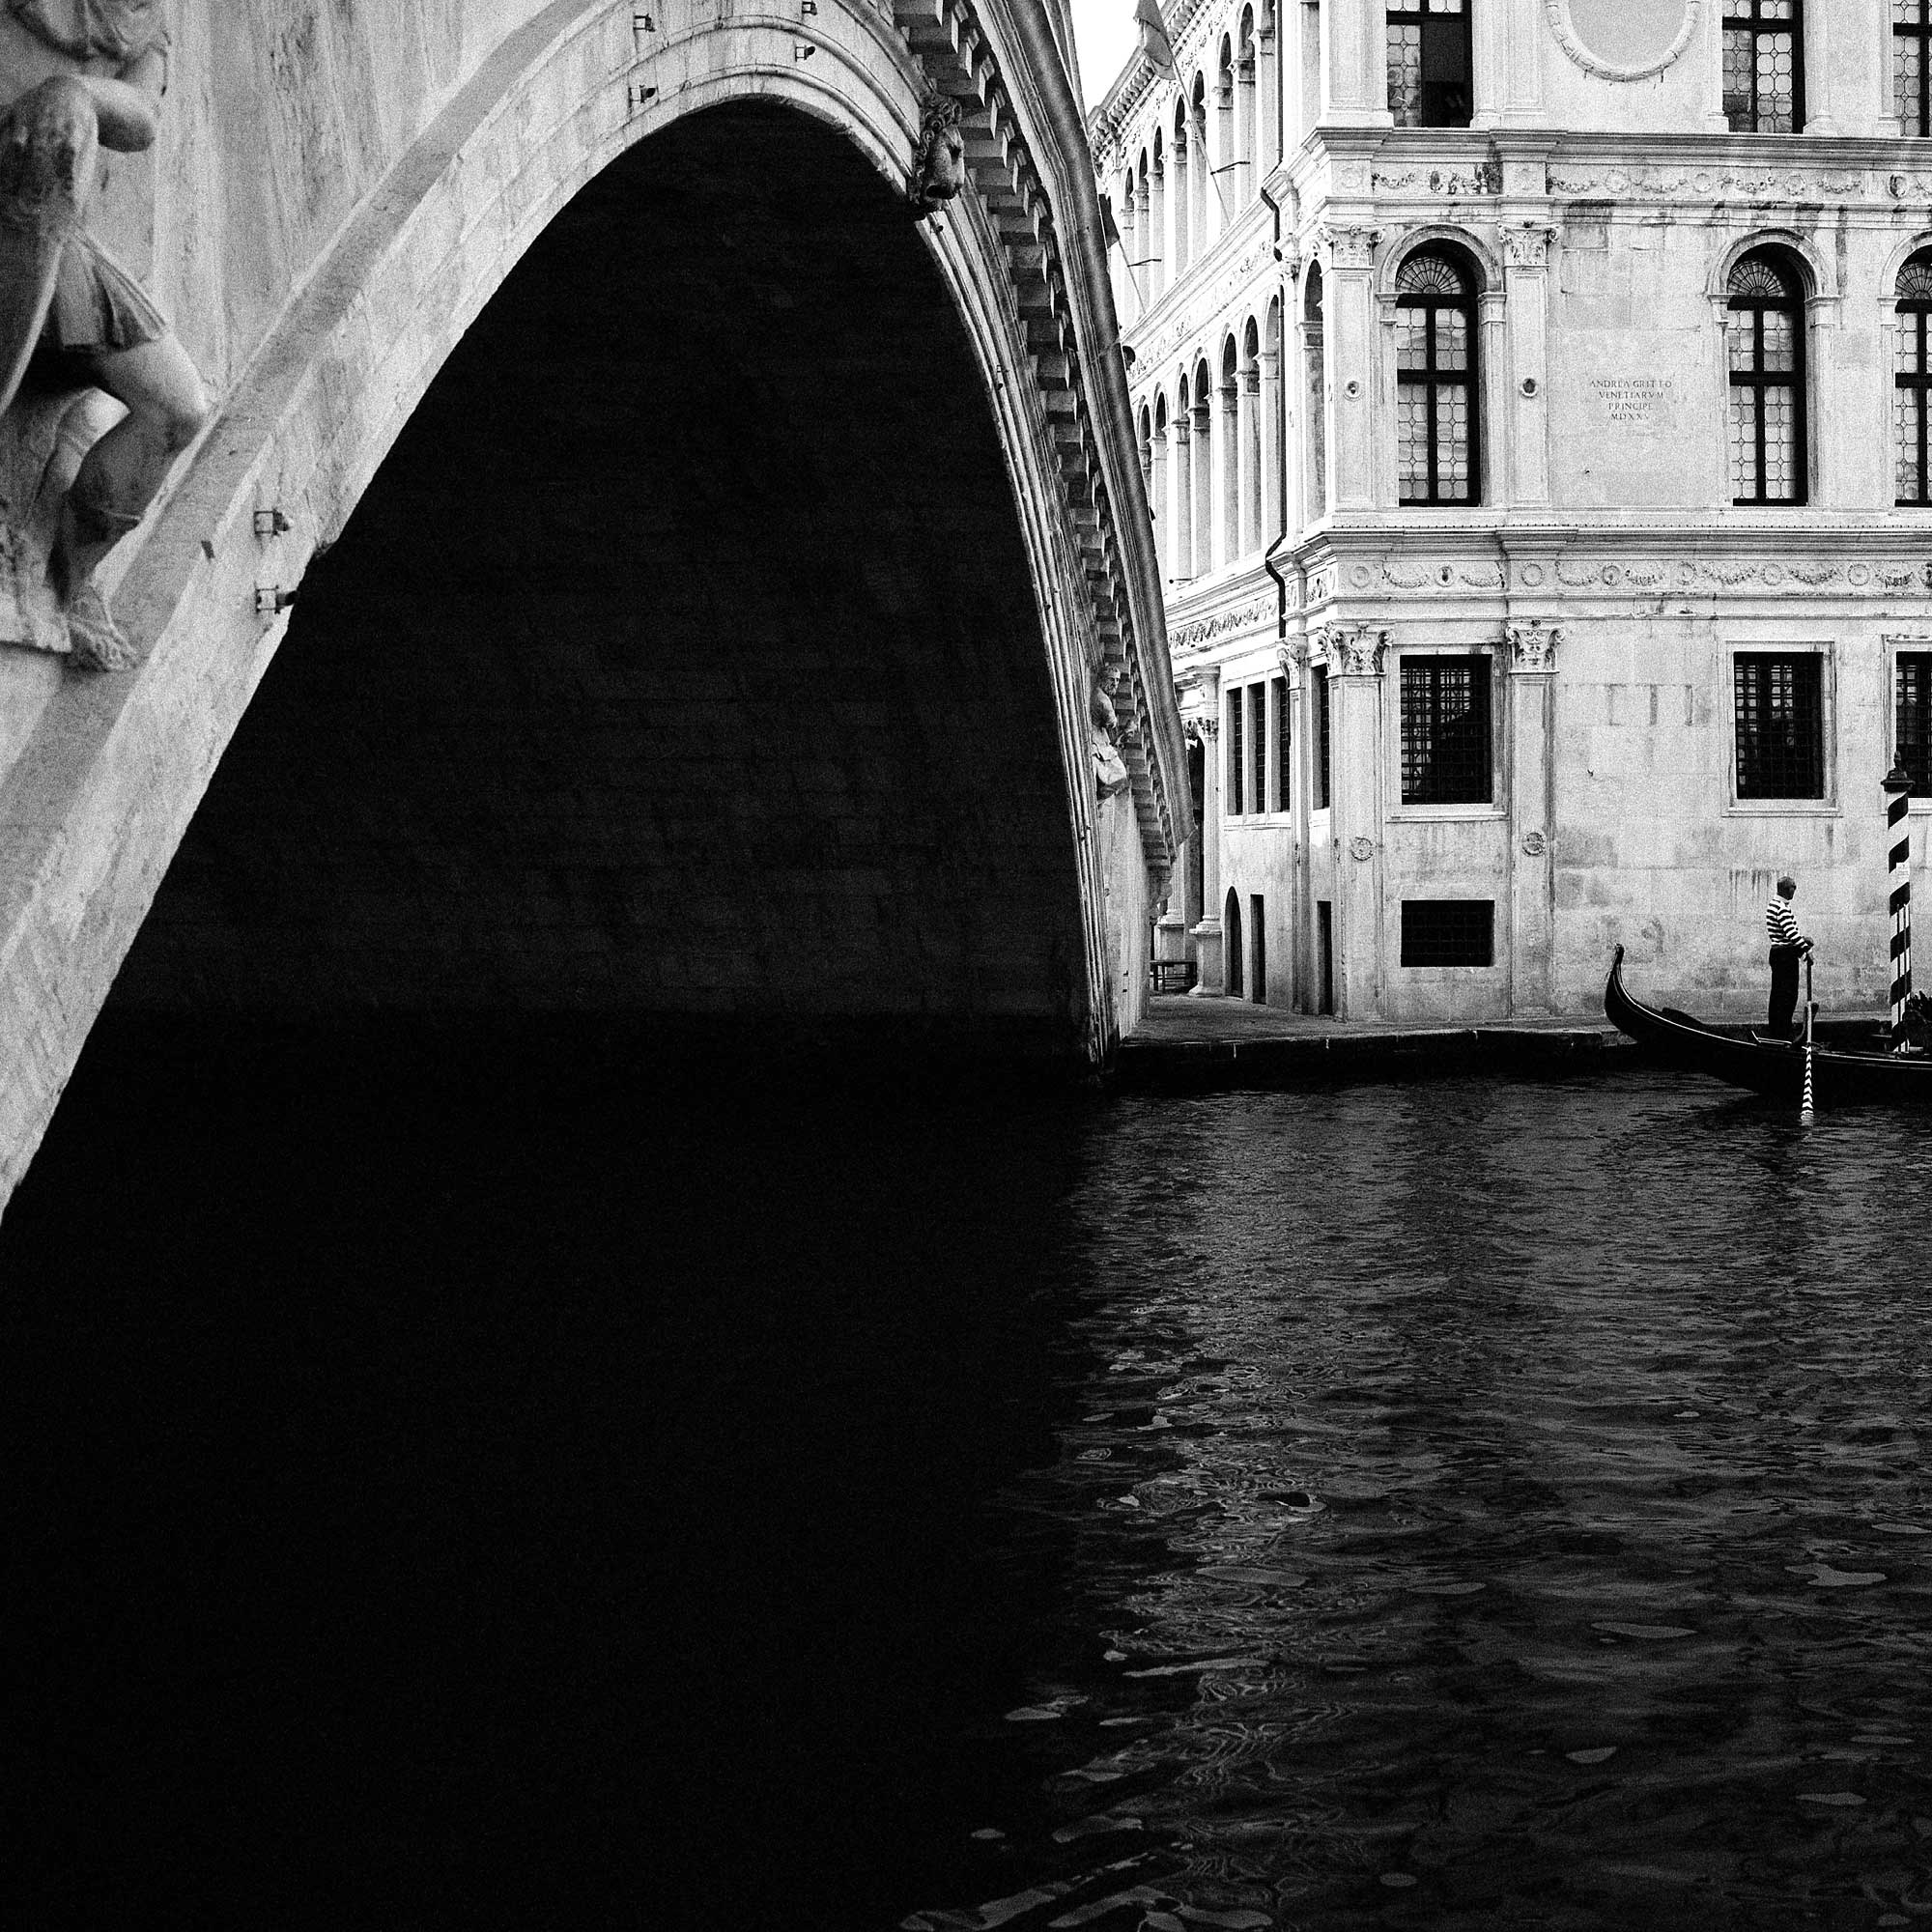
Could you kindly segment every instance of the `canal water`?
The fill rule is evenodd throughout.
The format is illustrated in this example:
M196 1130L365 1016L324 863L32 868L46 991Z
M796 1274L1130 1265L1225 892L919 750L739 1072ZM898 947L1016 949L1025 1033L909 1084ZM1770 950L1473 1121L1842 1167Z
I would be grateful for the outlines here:
M9 1925L656 1926L866 1929L1906 1926L1932 1917L1932 1483L1921 1450L1932 1341L1923 1127L1900 1115L1827 1116L1818 1129L1662 1074L1542 1085L1457 1081L1296 1094L807 1105L735 1091L717 1104L611 1086L493 1102L336 1057L322 1076L265 1046L194 1080L128 1045L92 1052L0 1234L0 1422L12 1817L3 1865Z

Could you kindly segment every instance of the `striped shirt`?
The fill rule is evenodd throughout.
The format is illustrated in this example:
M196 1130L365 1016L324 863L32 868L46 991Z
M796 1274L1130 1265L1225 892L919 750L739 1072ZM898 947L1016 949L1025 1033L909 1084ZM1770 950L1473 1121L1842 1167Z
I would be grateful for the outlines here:
M1801 943L1801 937L1789 900L1775 894L1769 901L1766 911L1766 927L1770 941L1775 945L1795 945Z

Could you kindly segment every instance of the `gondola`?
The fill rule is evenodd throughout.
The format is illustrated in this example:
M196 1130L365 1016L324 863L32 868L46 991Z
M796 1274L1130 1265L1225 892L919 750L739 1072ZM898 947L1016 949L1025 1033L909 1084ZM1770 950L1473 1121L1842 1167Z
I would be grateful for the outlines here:
M1804 1055L1802 1043L1787 1044L1720 1033L1678 1010L1647 1007L1629 993L1622 980L1623 946L1617 946L1605 990L1605 1010L1610 1021L1665 1065L1698 1073L1787 1102L1795 1109L1800 1103ZM1887 1051L1852 1052L1818 1045L1813 1048L1814 1098L1818 1107L1868 1104L1932 1105L1932 1054L1894 1055Z

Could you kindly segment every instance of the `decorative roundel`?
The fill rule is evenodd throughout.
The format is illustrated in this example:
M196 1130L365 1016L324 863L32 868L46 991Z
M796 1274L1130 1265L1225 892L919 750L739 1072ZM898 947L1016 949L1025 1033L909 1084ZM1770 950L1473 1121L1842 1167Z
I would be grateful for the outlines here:
M1610 81L1634 81L1659 72L1683 55L1699 24L1705 0L1544 0L1545 12L1552 32L1567 55L1588 72Z
M1521 566L1519 573L1521 583L1526 587L1534 588L1544 584L1546 574L1542 565L1534 563L1528 563Z
M1374 855L1374 842L1366 837L1358 835L1351 839L1350 848L1353 859L1359 862L1367 861Z
M1848 580L1854 587L1863 587L1869 583L1871 576L1870 567L1862 562L1855 562L1848 567L1847 574Z
M1533 830L1526 833L1521 841L1521 848L1525 856L1533 858L1543 856L1547 849L1546 836L1541 831Z
M1375 575L1368 565L1359 563L1351 569L1351 581L1357 589L1367 589L1371 584Z

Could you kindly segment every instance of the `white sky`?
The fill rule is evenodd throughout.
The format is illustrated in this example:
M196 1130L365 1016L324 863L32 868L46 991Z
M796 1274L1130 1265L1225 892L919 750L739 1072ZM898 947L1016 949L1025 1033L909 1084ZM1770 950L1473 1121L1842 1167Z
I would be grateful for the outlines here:
M1133 0L1070 0L1077 52L1088 108L1100 101L1137 44L1138 37L1133 18Z

